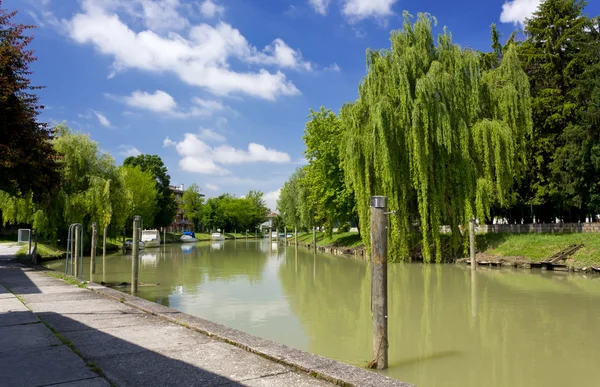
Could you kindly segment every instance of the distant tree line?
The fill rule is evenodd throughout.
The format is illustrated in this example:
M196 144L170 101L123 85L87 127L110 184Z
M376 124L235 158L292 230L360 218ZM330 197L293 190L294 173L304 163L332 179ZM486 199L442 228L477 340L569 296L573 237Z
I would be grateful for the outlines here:
M492 24L492 51L484 52L464 49L453 43L448 30L434 38L431 28L437 21L427 14L419 14L415 21L405 12L403 29L391 33L391 49L367 51L367 74L360 83L358 100L343 106L338 115L324 107L316 112L311 110L304 137L308 165L296 171L282 189L277 207L286 224L307 228L322 226L330 235L335 225L343 225L356 219L360 230L369 229L369 196L388 195L390 210L390 249L394 259L409 259L417 250L425 261L440 261L444 254L460 254L466 248L464 232L471 217L490 223L496 216L514 222L586 221L600 213L600 19L583 14L586 2L582 0L545 0L524 26L525 39L520 41L514 32L503 45L496 27ZM451 239L443 244L439 231L441 224L452 228ZM369 247L369 234L362 232L363 242Z

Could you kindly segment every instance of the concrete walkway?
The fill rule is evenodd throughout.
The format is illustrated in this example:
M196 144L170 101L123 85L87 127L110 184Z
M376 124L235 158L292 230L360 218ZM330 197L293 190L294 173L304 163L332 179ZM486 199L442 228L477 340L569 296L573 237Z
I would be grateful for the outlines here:
M320 375L334 382L349 385L410 386L377 374L295 350L205 321L101 286L90 284L92 290L76 286L11 260L11 252L0 245L0 386L141 386L215 386L220 385L269 386L331 386L328 382L298 370L317 370L311 375ZM239 339L235 346L224 341L219 334L202 334L208 329L236 334ZM265 355L265 351L276 351L279 355ZM194 328L199 320L205 328ZM141 307L134 307L138 301Z

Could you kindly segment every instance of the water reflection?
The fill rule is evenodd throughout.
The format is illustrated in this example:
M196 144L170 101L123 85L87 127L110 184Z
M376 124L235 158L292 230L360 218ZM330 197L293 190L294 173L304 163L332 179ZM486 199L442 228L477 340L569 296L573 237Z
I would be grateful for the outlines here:
M597 385L596 365L600 363L600 338L595 334L600 312L595 306L600 300L600 279L567 274L540 273L533 275L525 271L493 270L481 267L476 271L452 265L389 264L389 311L390 369L385 371L387 375L422 386L530 386ZM362 261L323 255L307 249L264 241L233 241L200 243L191 246L177 245L141 254L140 282L159 285L140 287L140 297L298 348L361 366L372 358L369 266ZM107 256L101 268L104 282L130 281L131 256Z

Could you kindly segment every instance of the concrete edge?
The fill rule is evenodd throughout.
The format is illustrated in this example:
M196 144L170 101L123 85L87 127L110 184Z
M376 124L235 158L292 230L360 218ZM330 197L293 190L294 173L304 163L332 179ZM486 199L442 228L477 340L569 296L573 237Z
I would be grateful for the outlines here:
M225 342L270 360L284 365L298 371L304 372L316 378L333 383L340 386L372 386L395 387L415 387L415 386L368 370L293 348L268 340L194 316L176 310L126 293L91 282L89 282L86 289L122 303L129 306L191 329L215 339ZM25 267L28 266L51 277L48 273L56 271L37 265L21 265ZM59 278L53 277L58 281L66 282Z

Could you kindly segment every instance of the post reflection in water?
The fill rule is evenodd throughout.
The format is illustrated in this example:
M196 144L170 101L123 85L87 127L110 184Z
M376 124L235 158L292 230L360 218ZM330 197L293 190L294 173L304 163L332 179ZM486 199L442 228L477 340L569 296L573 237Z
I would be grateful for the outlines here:
M589 278L563 273L514 271L480 268L475 272L466 267L447 265L389 264L389 351L390 367L384 374L424 387L439 386L589 386L599 384L596 368L600 361L600 336L595 334L600 316L600 277ZM160 285L139 287L139 296L158 303L297 348L362 367L371 360L370 272L366 262L352 258L328 256L303 248L279 248L266 238L237 244L231 241L166 246L141 252L140 283ZM131 274L131 255L109 255L102 263L102 278L106 283L128 282ZM47 265L60 270L65 261L57 261ZM89 258L85 258L84 274L89 275Z

